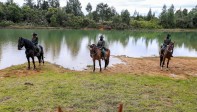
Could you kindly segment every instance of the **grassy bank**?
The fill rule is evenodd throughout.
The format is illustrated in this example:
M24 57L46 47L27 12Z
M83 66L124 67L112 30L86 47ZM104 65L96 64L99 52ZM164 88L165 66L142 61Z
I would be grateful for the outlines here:
M166 77L155 76L151 76L136 74L119 74L101 73L81 72L66 70L54 65L48 63L44 66L37 70L31 70L29 71L25 69L26 65L20 65L11 67L0 71L0 112L23 111L55 111L57 106L61 106L64 111L78 111L83 112L94 111L113 112L117 111L117 107L119 103L123 103L124 111L184 111L191 112L197 111L197 88L197 78L192 78L184 80L176 80Z

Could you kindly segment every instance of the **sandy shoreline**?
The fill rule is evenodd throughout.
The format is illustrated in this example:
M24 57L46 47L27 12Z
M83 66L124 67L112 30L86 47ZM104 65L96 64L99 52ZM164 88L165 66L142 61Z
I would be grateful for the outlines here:
M165 66L163 70L160 69L159 62L159 57L151 57L135 58L123 56L117 56L117 58L118 58L124 62L125 63L120 64L116 64L107 68L107 69L102 71L103 74L127 74L142 75L161 76L166 76L174 78L181 79L192 77L197 77L197 58L187 57L174 57L170 60L169 69L165 69L167 68ZM42 69L49 69L47 68L53 69L59 72L84 72L84 73L88 72L92 72L92 66L88 67L88 69L81 71L77 71L66 69L58 65L52 64L47 62L44 66L40 66L40 68L37 64L37 70L26 70L27 63L10 67L0 70L0 76L3 77L9 77L14 74L18 76L26 76L34 74L42 73ZM99 72L99 70L97 67L96 72Z

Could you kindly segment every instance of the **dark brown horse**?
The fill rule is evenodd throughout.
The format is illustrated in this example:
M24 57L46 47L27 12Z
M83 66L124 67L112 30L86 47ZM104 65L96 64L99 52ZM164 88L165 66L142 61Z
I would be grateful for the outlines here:
M89 44L90 50L90 57L92 58L93 62L93 73L95 70L95 61L98 60L99 61L100 71L101 73L102 68L101 70L101 65L102 53L100 49L94 44L90 45ZM108 49L106 49L105 54L104 61L105 59L105 65L104 69L106 69L107 65L108 67L110 55L110 50Z
M161 48L160 55L160 64L161 70L162 70L165 63L165 59L167 58L168 59L167 63L167 67L168 69L169 62L172 56L173 51L174 47L174 43L172 41L167 47L166 49L162 51L162 50Z

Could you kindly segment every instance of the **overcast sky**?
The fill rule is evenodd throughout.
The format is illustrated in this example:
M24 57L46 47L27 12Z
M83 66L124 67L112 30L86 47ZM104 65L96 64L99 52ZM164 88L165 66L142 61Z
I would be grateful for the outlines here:
M102 3L100 2L107 3L109 7L113 6L115 7L117 12L119 13L124 9L128 9L132 16L135 10L137 10L140 14L145 15L149 11L150 7L154 13L155 12L157 16L161 11L164 4L166 4L168 9L172 4L175 6L175 10L182 8L180 9L188 8L186 9L190 10L196 6L197 4L197 0L78 0L80 1L82 6L82 12L83 10L84 14L88 14L87 13L85 9L88 3L90 2L93 8L94 11L95 9L97 4ZM21 6L22 6L24 2L24 0L15 0L13 1ZM60 0L60 6L62 7L66 5L66 2L69 0ZM0 0L1 2L5 2L8 0ZM36 4L36 2L38 0L34 0Z

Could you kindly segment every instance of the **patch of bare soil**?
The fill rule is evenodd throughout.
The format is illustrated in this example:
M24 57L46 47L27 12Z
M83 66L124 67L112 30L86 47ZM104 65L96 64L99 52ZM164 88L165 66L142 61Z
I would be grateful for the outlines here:
M153 57L137 58L133 58L122 56L116 57L120 59L125 63L121 64L117 64L107 68L106 70L102 70L102 73L110 75L111 74L119 73L120 74L126 74L145 75L162 76L166 76L171 77L177 79L183 79L191 77L189 76L196 77L197 77L197 58L177 57L173 57L170 61L168 70L165 65L162 71L159 65L159 57ZM63 68L63 67L53 64L49 63L45 63L45 65L38 66L38 64L36 70L30 69L32 70L27 70L27 64L18 65L1 70L0 71L0 79L2 79L6 77L15 76L28 76L40 74L50 70L56 73L73 72L78 72L84 74L85 74L92 71L92 66L87 69L88 70L80 71L75 71ZM99 71L98 67L95 72L99 72Z
M163 69L162 71L159 64L159 57L155 57L139 58L133 58L122 56L120 57L119 58L126 64L119 64L112 66L114 67L110 67L105 71L108 73L126 73L139 74L158 75L162 75L180 79L181 78L187 78L190 76L197 76L197 58L178 57L172 57L169 63L169 67L167 70L166 65L166 63Z

